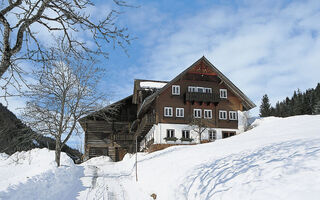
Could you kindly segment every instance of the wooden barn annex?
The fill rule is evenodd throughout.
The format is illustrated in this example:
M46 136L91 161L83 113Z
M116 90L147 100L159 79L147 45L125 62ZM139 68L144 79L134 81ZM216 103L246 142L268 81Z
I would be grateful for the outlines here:
M83 118L79 121L85 133L85 159L105 155L109 156L115 161L121 161L126 153L134 153L136 150L136 140L138 151L148 151L150 152L168 147L174 145L183 145L203 143L225 138L241 133L243 130L239 121L239 117L243 111L249 110L256 106L253 102L223 74L204 57L201 58L169 82L163 81L145 80L135 79L133 89L133 94L121 100ZM194 129L198 122L200 126L205 127L201 134Z

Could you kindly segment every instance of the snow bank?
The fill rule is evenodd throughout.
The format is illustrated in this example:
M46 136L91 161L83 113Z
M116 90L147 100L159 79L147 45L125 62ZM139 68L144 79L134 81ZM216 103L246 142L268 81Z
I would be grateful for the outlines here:
M138 183L136 178L135 156L127 155L122 162L111 162L109 157L100 157L92 159L80 165L74 165L70 158L63 156L63 166L58 168L54 164L54 153L44 149L19 153L13 157L0 154L0 199L107 199L132 200L141 199L152 200L151 194L157 194L157 200L207 200L212 199L235 200L246 200L250 199L259 200L273 199L282 200L317 200L320 194L320 115L315 116L300 116L285 118L277 118L273 117L257 119L252 125L251 130L232 137L205 144L185 146L176 146L152 153L138 153Z
M9 156L5 153L0 153L0 162L7 159Z
M92 158L81 164L82 166L93 165L101 165L110 164L110 162L113 162L111 158L107 156L98 156L100 157L96 157Z
M64 153L61 154L61 167L57 168L54 160L55 158L55 152L47 149L35 149L28 151L18 152L4 159L0 159L0 199L67 199L71 197L75 198L77 193L71 194L65 191L71 188L81 188L81 183L80 178L83 174L80 168L76 168L71 158L70 158ZM0 157L5 158L2 153Z
M158 82L146 81L142 81L144 82L140 82L140 87L145 88L157 88L159 89L165 86L167 83Z
M125 161L131 159L134 154L126 153L124 157L123 156L123 161Z

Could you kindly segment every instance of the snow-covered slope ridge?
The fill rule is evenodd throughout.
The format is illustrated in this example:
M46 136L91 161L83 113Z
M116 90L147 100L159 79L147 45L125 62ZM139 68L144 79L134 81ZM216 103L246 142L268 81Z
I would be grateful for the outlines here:
M266 199L289 200L318 200L320 195L320 115L316 116L300 116L285 118L276 118L272 117L256 120L253 129L242 134L210 143L191 146L177 146L149 154L143 153L138 153L138 182L135 182L135 169L134 164L135 156L129 156L123 161L116 163L110 162L108 157L95 159L78 166L66 166L62 168L47 170L43 173L31 177L33 185L33 192L39 191L40 196L48 190L46 199L123 199L127 200L146 199L152 199L150 195L157 194L157 200L205 200L209 199L238 200L262 200ZM0 199L19 199L19 194L28 193L28 182L12 181L11 187L1 182ZM9 159L4 155L0 155L0 171L7 166L4 162ZM56 188L64 192L64 196L56 193L50 194ZM49 173L55 174L55 182ZM65 185L69 190L62 190ZM14 173L8 169L7 173Z

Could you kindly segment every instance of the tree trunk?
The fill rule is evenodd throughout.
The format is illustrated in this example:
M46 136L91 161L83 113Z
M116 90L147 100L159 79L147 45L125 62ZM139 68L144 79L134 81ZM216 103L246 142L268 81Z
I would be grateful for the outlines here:
M55 160L57 164L57 168L58 167L60 166L60 162L61 148L61 144L60 140L56 139L56 143L55 154Z

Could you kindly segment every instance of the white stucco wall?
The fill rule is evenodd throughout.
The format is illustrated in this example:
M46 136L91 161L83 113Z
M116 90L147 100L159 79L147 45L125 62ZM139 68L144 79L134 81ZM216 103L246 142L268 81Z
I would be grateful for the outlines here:
M191 126L186 124L172 124L160 123L158 124L153 126L149 132L147 134L145 138L147 142L153 138L154 138L154 144L182 144L180 143L186 144L195 143L199 143L199 138L198 134L194 131L193 131ZM206 140L210 139L208 134L209 130L215 130L216 132L216 139L222 139L222 131L235 131L237 135L238 134L242 131L238 129L231 129L211 128L207 128L202 134L202 140ZM175 131L175 136L179 139L175 142L169 141L167 142L164 138L166 137L166 133L167 129L174 129ZM179 140L182 136L182 130L189 130L190 132L190 138L195 139L191 142L182 142Z

